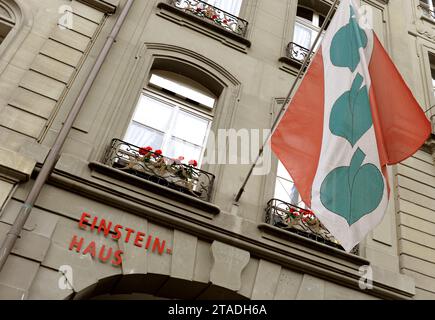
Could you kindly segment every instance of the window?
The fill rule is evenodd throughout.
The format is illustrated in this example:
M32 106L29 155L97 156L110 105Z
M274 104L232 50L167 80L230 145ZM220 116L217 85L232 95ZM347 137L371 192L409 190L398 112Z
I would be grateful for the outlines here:
M308 49L313 45L322 25L325 20L325 16L313 10L300 6L298 6L297 11L297 16L295 25L294 29L293 42L302 47ZM319 41L318 46L321 41Z
M151 75L148 85L142 92L134 114L124 139L127 142L140 147L150 146L155 150L162 150L166 157L173 158L184 157L187 161L196 160L200 166L213 117L213 111L217 98L207 89L198 83L186 77L168 71L154 70Z
M207 3L222 10L235 16L239 16L241 8L242 4L242 0L205 0Z
M435 0L420 0L420 3L427 8L432 11L434 11L435 1Z
M422 16L427 18L433 20L435 19L435 0L420 0L420 6L419 6L422 10Z
M432 89L432 93L434 96L435 98L435 56L431 54L429 54L429 59L431 71Z
M0 45L14 27L15 25L15 19L13 11L1 1L0 2Z
M291 204L302 208L306 208L296 188L290 175L287 171L283 164L279 160L278 163L277 178L276 180L274 198Z

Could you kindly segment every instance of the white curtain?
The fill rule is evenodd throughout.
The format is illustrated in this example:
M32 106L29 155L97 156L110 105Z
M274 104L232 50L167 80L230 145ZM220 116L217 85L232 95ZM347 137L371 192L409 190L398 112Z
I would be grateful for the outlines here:
M314 31L296 22L294 30L293 42L299 45L308 49L310 48L313 40L313 35Z
M238 16L239 15L242 3L242 0L205 0L205 2L220 9L236 16Z

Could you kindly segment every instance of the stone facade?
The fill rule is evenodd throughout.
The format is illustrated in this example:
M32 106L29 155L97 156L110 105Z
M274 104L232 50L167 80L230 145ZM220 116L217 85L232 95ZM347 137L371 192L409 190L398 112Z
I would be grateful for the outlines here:
M298 0L244 0L240 14L249 24L244 35L237 35L177 9L168 1L135 1L135 2L88 96L69 136L53 174L43 189L19 239L0 274L0 299L75 299L96 298L111 295L195 299L435 299L435 148L433 138L410 159L390 169L393 194L387 214L382 224L361 243L359 255L348 254L343 251L265 224L265 205L273 196L277 160L273 161L272 175L253 177L240 204L234 205L233 200L248 170L247 165L205 165L202 169L215 175L212 199L207 202L121 172L101 162L112 138L123 138L141 91L147 81L152 67L157 65L177 68L194 77L194 72L219 95L211 129L269 128L276 114L278 102L283 100L298 69L285 59L286 46L291 41ZM124 5L125 0L1 0L0 4L12 15L14 26L0 46L0 242L4 239L30 189L49 150ZM435 54L435 18L431 18L417 0L361 0L373 9L375 30L418 100L432 120L435 115L429 53ZM80 229L78 224L84 212L159 238L170 250L161 254L144 250L132 242L114 241L100 233ZM68 249L75 235L86 240L83 247L94 241L98 250L104 246L124 251L122 267L116 267ZM364 290L360 288L361 267L370 265L374 288ZM63 277L60 271L71 267L71 272ZM317 1L303 1L307 4L318 5Z

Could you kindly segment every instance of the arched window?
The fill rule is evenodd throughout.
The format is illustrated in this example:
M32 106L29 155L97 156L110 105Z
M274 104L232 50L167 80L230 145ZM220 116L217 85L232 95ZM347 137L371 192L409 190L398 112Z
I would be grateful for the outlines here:
M16 23L16 18L14 12L8 4L8 1L0 1L0 44L3 42L13 28L15 27Z
M210 128L212 123L217 97L213 92L198 82L186 76L170 71L158 69L153 69L151 73L147 84L142 91L133 116L124 139L127 142L137 146L145 147L149 146L154 150L161 150L166 157L173 158L184 157L187 161L192 160L197 161L200 167L203 156Z
M435 55L429 53L430 71L431 71L432 89L432 93L435 97Z

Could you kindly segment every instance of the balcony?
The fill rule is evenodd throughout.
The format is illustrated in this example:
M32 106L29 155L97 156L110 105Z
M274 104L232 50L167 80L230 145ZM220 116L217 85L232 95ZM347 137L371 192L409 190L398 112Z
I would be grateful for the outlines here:
M339 243L333 236L321 223L312 212L286 202L277 199L273 199L268 202L266 210L266 223L279 228L299 235L341 250L344 250ZM351 253L358 255L359 251L358 246L356 246Z
M247 21L211 5L205 2L198 0L169 0L168 3L173 7L190 15L192 15L204 21L206 21L218 27L236 35L245 38L247 33L248 25Z
M302 66L304 60L307 56L308 55L310 50L297 44L298 43L291 42L286 46L285 56L280 58L279 61L290 65L298 69ZM308 61L308 65L309 63L311 61Z
M138 147L118 139L113 139L105 154L103 161L105 165L146 180L177 191L207 202L211 200L212 192L215 176L209 173L196 168L194 164L190 165L184 164L178 160L165 157L159 153L150 151L150 150Z

